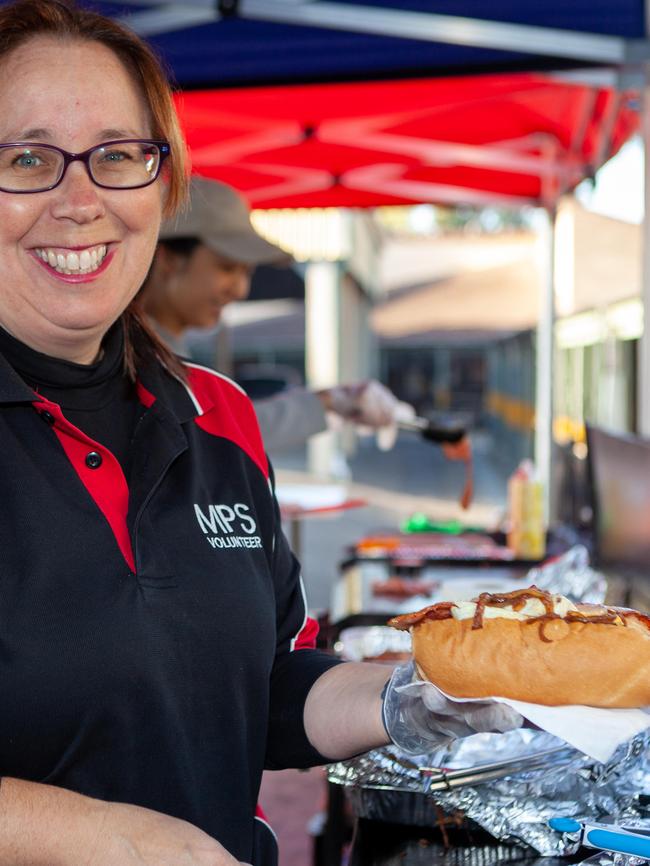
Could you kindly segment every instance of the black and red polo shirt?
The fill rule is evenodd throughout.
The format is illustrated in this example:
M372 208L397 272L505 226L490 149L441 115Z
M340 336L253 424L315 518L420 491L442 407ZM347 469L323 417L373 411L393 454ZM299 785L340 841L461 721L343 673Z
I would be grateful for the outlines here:
M270 834L266 823L254 817L262 769L312 765L323 760L306 739L302 718L305 699L314 681L335 662L313 649L314 628L307 614L299 567L282 533L270 470L250 401L234 383L206 368L188 365L188 383L179 382L155 363L141 371L134 394L126 392L121 373L113 371L114 402L97 407L116 416L107 433L78 404L54 400L56 382L37 393L0 354L0 695L0 775L50 783L103 799L138 804L188 820L219 840L237 859L267 866ZM111 437L128 447L111 450Z

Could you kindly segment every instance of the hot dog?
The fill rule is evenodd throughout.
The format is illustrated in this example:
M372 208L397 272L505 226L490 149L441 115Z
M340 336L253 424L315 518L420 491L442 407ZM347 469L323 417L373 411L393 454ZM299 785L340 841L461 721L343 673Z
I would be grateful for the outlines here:
M533 586L501 595L484 593L472 601L440 602L417 612L395 617L389 623L392 627L411 631L414 658L422 676L451 696L468 698L501 697L552 706L576 704L598 707L621 708L650 706L650 617L633 610L592 604L574 604L564 596L552 595Z

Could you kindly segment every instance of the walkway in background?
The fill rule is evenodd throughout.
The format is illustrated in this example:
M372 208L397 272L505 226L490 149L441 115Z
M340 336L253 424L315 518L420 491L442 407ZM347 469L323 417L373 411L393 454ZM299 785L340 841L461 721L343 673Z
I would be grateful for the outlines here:
M308 599L311 609L320 611L328 608L331 588L348 547L364 536L381 530L396 531L401 522L418 511L435 520L444 521L456 518L467 524L494 528L503 514L506 490L506 476L491 457L491 441L486 434L473 434L475 487L475 500L471 508L464 512L458 504L464 481L463 464L447 461L440 448L409 434L401 434L394 449L387 452L380 452L372 438L362 439L357 454L349 462L352 480L348 486L349 497L366 499L368 506L329 516L316 516L303 519L301 560ZM278 484L314 483L315 479L306 473L304 451L273 457Z

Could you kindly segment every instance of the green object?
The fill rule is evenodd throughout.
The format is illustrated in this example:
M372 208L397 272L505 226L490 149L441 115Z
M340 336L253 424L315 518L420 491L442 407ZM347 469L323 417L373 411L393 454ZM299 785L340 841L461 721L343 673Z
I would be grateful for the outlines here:
M417 512L405 520L401 526L401 531L406 533L435 532L457 535L466 530L466 527L457 520L441 521L432 521L425 513Z
M484 528L465 525L455 518L447 521L433 521L425 514L421 512L415 512L401 524L400 529L403 533L411 534L431 532L453 535L459 535L470 532L485 532Z

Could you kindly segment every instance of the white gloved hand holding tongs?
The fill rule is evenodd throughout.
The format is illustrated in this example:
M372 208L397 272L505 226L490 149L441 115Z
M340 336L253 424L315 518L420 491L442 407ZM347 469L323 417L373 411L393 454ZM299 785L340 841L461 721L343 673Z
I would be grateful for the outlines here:
M378 447L384 451L392 448L397 437L399 425L403 422L408 422L415 417L415 410L411 405L398 400L389 389L376 380L371 379L362 382L346 385L337 385L332 388L317 392L326 410L344 420L355 424L363 430L376 433Z

